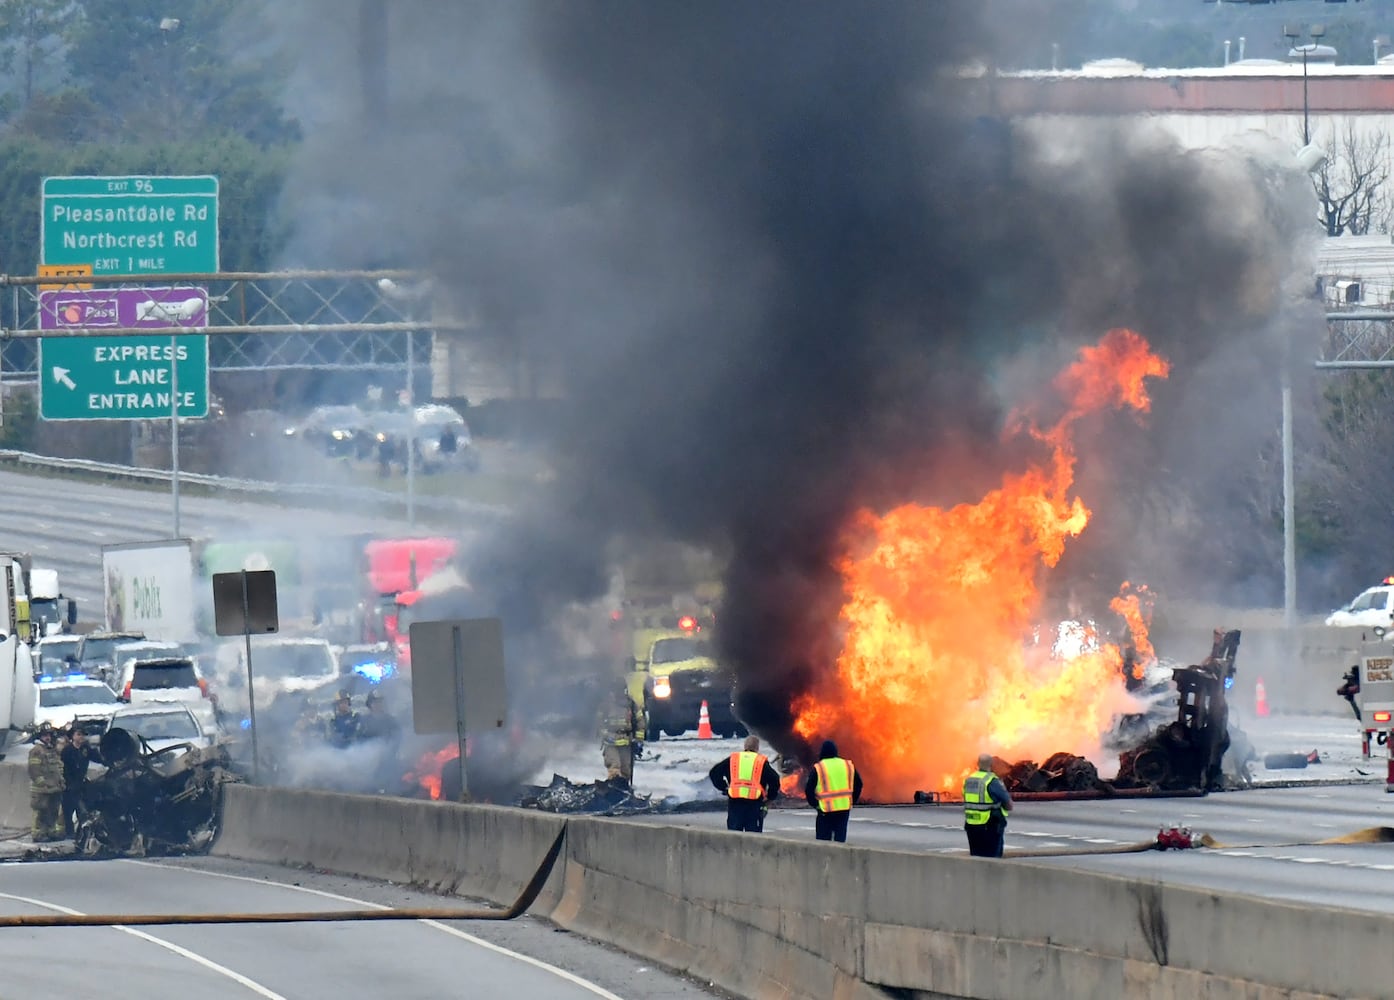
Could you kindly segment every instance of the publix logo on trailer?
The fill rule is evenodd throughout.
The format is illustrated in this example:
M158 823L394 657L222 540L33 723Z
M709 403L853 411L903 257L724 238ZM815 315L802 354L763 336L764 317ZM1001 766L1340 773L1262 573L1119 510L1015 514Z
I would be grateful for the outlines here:
M134 577L131 582L131 610L133 619L156 619L162 617L160 587L158 578L152 577Z

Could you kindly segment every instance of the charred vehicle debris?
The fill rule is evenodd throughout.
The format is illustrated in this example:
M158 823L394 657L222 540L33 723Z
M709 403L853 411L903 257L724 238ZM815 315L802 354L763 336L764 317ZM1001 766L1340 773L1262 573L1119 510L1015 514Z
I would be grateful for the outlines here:
M1091 760L1069 753L1057 753L1040 762L995 760L994 768L1013 796L1024 799L1128 795L1199 794L1250 787L1252 779L1248 764L1255 759L1246 736L1230 722L1226 694L1233 687L1241 631L1215 628L1211 652L1199 664L1169 669L1158 667L1148 674L1126 670L1127 689L1150 702L1149 711L1120 717L1108 743L1120 754L1116 777L1103 780ZM916 793L916 801L935 801L933 792ZM1174 688L1174 701L1164 697Z
M204 852L211 845L219 827L223 785L243 779L232 770L225 746L200 747L181 743L153 750L144 739L121 728L111 728L102 738L101 755L106 770L84 783L78 806L74 846L77 855L89 857L166 855Z
M1248 786L1247 739L1230 724L1225 695L1234 680L1240 632L1216 629L1211 653L1197 664L1127 674L1129 688L1148 710L1118 719L1110 740L1120 759L1116 777L1103 779L1090 759L1059 752L1042 761L996 761L996 769L1015 796L1027 799L1205 793ZM409 680L397 676L376 684L280 693L258 712L260 783L325 788L340 791L459 801L462 787L458 747L411 733ZM105 768L83 785L73 851L79 858L196 853L208 849L217 833L224 785L252 780L251 744L246 727L229 727L231 733L209 748L182 744L155 749L140 736L115 727L101 735L100 754ZM699 811L721 807L719 800L641 794L622 782L600 780L584 784L557 773L545 786L525 782L545 761L529 759L517 730L466 741L471 799L566 814L621 815ZM917 804L942 801L938 793L917 792ZM772 803L776 807L801 805L797 796ZM354 710L354 695L366 711Z

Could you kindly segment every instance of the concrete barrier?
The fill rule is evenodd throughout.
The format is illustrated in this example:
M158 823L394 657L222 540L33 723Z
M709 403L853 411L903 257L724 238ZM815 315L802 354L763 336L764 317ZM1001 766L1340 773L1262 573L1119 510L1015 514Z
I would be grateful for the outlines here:
M1231 703L1244 713L1255 710L1255 683L1262 678L1270 710L1276 714L1313 713L1352 717L1347 703L1335 693L1345 671L1372 647L1366 640L1374 638L1370 630L1326 627L1319 618L1304 618L1290 630L1284 626L1281 611L1186 607L1175 609L1151 634L1159 656L1187 664L1198 663L1210 652L1214 627L1237 628L1242 631L1235 686L1230 695ZM1390 642L1373 647L1389 650Z
M216 854L291 863L417 884L500 903L511 902L565 822L567 848L533 910L563 926L755 999L805 997L870 1000L891 988L919 998L1211 998L1215 1000L1307 1000L1388 996L1389 963L1379 958L1394 928L1394 916L1277 902L1020 862L886 851L591 818L564 818L523 810L232 786Z
M27 768L28 746L8 749L7 754L14 759L13 764L9 759L0 764L0 828L29 830L33 816L29 804L29 782Z

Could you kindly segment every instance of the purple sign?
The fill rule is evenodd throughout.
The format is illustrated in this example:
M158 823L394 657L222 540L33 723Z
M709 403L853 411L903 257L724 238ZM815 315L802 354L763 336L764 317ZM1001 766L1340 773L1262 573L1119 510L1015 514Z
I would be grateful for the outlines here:
M69 289L44 291L39 294L39 329L44 330L85 329L169 329L174 327L198 329L207 327L208 311L208 294L205 288L190 286L79 290Z

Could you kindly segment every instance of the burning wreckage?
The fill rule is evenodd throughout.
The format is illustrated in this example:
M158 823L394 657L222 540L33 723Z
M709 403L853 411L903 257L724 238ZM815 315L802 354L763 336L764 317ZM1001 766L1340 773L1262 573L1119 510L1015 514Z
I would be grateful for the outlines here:
M223 785L242 780L231 767L225 746L202 748L182 743L154 750L138 736L119 727L106 731L101 740L101 757L106 770L85 782L79 803L75 842L76 854L89 857L173 855L202 852L210 846L219 828Z
M1114 779L1102 779L1091 760L1069 753L1056 753L1042 762L995 760L995 769L1014 796L1025 798L1082 797L1171 793L1201 794L1249 785L1248 759L1236 758L1229 774L1224 771L1224 759L1232 744L1226 693L1233 683L1241 631L1216 629L1211 652L1200 664L1170 669L1171 677L1146 684L1141 671L1127 670L1124 675L1130 692L1151 698L1154 710L1121 718L1111 741L1116 748L1140 732L1148 734L1119 753L1119 769ZM916 802L934 801L934 793L916 792ZM1160 697L1174 684L1177 696L1171 703ZM1157 724L1157 714L1174 710L1174 716Z

